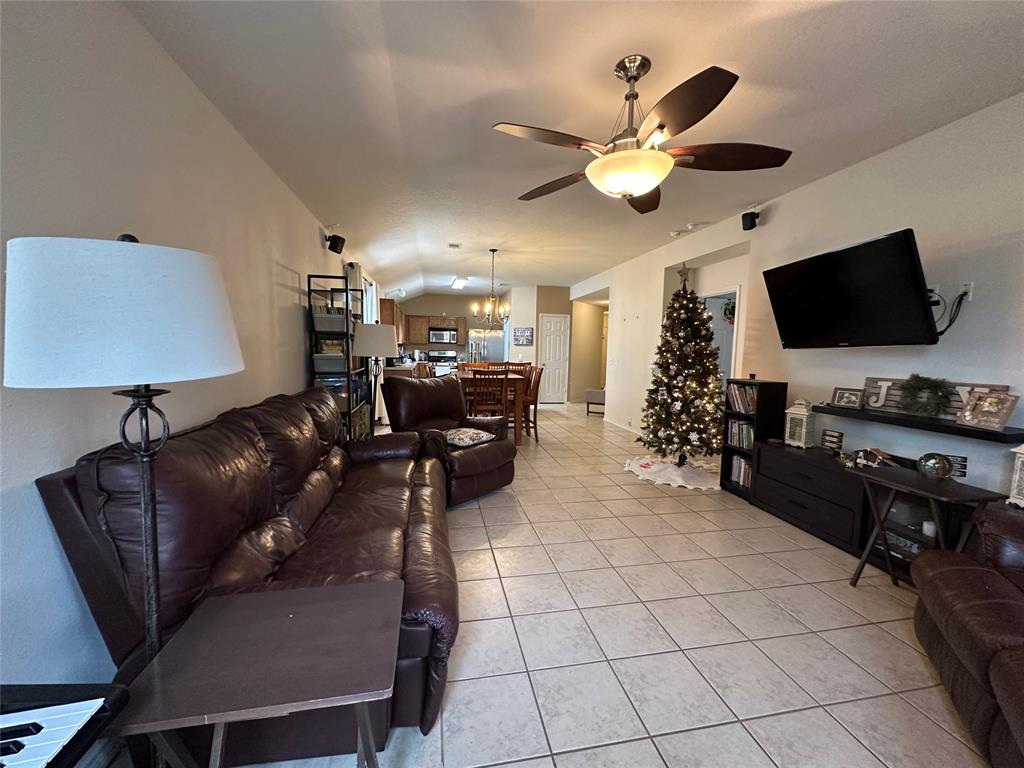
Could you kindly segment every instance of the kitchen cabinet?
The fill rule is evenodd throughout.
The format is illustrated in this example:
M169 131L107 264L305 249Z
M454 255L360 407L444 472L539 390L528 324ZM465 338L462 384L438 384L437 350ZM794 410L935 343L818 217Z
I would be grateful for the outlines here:
M468 325L466 317L456 317L457 339L457 344L463 346L467 344L468 340Z
M405 344L428 345L429 339L430 317L421 315L409 315L405 317Z
M429 316L429 327L437 329L451 329L455 330L457 327L457 322L456 318L444 315L440 316Z
M390 325L394 325L396 329L396 340L399 345L403 344L405 340L405 331L404 312L401 310L401 306L393 299L379 299L379 314L380 324Z

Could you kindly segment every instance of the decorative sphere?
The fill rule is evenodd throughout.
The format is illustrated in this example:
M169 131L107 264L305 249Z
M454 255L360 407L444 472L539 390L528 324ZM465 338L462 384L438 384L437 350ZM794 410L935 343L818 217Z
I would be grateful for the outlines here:
M951 460L945 455L938 453L927 453L920 457L917 463L918 468L921 473L929 477L942 478L949 477L953 470L953 465Z

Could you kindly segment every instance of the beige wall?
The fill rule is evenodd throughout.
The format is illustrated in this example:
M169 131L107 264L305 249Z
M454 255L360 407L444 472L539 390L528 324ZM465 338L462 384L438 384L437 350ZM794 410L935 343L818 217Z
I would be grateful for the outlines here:
M602 348L605 312L602 306L577 301L572 303L572 312L569 369L569 402L583 402L585 389L599 389L602 385Z
M223 269L247 370L226 378L169 385L173 392L159 400L175 430L201 422L232 406L251 403L273 393L295 391L305 385L304 277L307 272L339 272L341 258L324 250L317 221L121 4L112 3L2 3L2 240L31 234L107 238L129 231L144 241L206 252L217 257ZM34 478L72 464L79 455L116 440L118 418L126 403L104 390L2 390L0 553L2 558L0 651L5 682L109 680L111 665L33 484ZM40 302L40 311L59 311L61 302L77 300L73 295ZM139 296L139 313L160 296Z
M534 344L523 346L510 346L510 357L512 361L535 363L537 322L537 291L536 286L527 286L523 287L512 287L508 293L508 299L511 306L511 318L506 327L508 334L512 334L515 327L532 327L534 331Z
M537 304L538 326L540 314L559 314L572 315L572 302L570 298L568 287L556 286L537 286Z
M743 233L738 215L652 251L573 286L572 295L579 298L610 289L609 354L607 391L608 421L638 429L652 361L659 337L667 268L717 255L720 259L697 271L701 290L741 286L736 332L738 377L754 371L761 378L789 381L789 399L825 400L836 386L862 387L866 376L905 377L914 372L955 381L1009 384L1016 394L1024 388L1021 342L1024 333L1024 220L1021 215L1024 191L1024 95L1018 95L766 203L757 229ZM937 345L856 349L782 350L761 273L768 268L905 228L914 228L927 281L950 299L961 282L975 282L974 300L964 305L959 322ZM928 451L969 455L968 483L1007 490L1012 463L1006 446L956 437L821 416L815 425L845 431L847 447L875 446L914 458ZM1024 400L1009 423L1024 423Z

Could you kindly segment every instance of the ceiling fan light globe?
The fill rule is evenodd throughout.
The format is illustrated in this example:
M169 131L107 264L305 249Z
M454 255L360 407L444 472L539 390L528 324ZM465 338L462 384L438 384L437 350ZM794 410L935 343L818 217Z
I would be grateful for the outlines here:
M588 164L585 170L587 178L596 189L606 195L616 198L638 197L654 189L668 176L674 166L674 158L665 152L653 149L629 149L610 153L595 159Z

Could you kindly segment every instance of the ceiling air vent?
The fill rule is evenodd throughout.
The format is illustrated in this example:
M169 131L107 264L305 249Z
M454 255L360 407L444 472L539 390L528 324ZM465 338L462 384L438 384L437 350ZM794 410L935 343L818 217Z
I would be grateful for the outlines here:
M448 242L447 248L453 250L458 250L462 248L462 243L454 242Z

